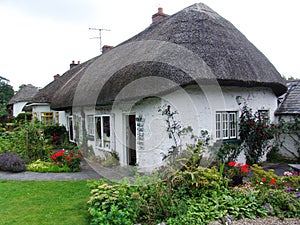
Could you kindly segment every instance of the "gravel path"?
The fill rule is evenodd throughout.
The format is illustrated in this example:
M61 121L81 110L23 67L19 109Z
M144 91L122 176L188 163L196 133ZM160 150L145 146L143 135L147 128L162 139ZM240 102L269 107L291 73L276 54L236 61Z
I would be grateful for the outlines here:
M267 217L265 218L259 218L254 220L248 219L244 219L232 222L231 225L300 225L300 219L298 218L285 218L282 220L276 217Z

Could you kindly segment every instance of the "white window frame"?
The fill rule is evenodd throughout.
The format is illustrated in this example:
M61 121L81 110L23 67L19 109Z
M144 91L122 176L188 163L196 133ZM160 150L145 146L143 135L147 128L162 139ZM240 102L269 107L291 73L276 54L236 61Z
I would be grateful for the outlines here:
M106 150L111 151L112 147L112 116L107 114L102 114L104 115L95 115L94 118L94 125L95 123L94 129L95 127L94 132L95 142L96 148L102 149ZM103 138L105 133L104 131L104 127L103 120L104 117L109 117L109 127L110 135L107 139ZM101 134L101 138L99 138L97 128L96 121L97 123L98 118L100 118L101 124L101 128L100 132Z
M216 114L216 139L221 139L225 140L230 139L236 139L237 137L237 111L217 111Z

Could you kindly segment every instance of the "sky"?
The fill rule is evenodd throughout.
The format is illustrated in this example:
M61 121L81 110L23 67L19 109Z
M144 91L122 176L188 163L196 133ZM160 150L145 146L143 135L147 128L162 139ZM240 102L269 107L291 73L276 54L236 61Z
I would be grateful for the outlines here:
M10 83L16 91L23 84L31 84L41 88L51 82L55 74L62 74L69 69L69 65L73 60L83 62L100 54L99 32L88 28L107 29L102 31L102 45L117 45L145 29L151 24L151 16L156 13L158 7L162 7L165 13L171 15L199 1L194 0L63 0L0 0L0 76L10 79ZM288 77L300 78L300 62L299 58L300 48L300 12L300 0L202 0L201 2L207 5L223 17L228 20L246 36L271 62L283 76Z

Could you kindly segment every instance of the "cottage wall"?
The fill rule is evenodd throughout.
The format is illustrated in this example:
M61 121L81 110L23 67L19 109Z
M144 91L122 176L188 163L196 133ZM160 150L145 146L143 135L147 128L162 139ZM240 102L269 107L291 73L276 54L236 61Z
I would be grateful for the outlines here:
M59 113L59 125L65 126L67 129L68 131L67 122L67 113L64 111L58 111L53 110L50 108L50 104L45 104L41 105L33 105L32 108L32 112L35 117L40 121L42 121L42 113L45 112L53 112L55 114L57 112Z
M209 86L201 90L197 85L184 88L163 96L144 99L137 102L129 102L120 104L114 104L111 109L98 107L96 110L91 108L85 108L83 117L84 116L86 120L87 115L111 115L111 131L113 134L111 138L111 149L107 151L115 150L119 155L121 165L128 165L128 150L126 144L127 133L126 126L126 116L131 115L136 115L136 139L137 163L141 171L149 172L163 164L162 157L162 153L167 154L169 148L174 144L173 140L169 138L165 118L158 110L165 105L171 105L171 110L176 110L175 120L180 123L182 127L192 127L193 131L185 136L183 136L181 146L185 147L187 143L193 143L191 136L192 134L200 136L202 130L207 130L211 138L211 145L217 140L216 135L216 111L236 111L239 118L242 105L246 104L255 111L260 110L268 110L272 122L274 118L274 112L277 106L277 101L275 96L271 89L264 88L226 87ZM87 137L88 146L92 146L96 155L103 156L103 149L97 147L93 137ZM242 101L239 106L236 99L238 95ZM245 161L245 157L241 156L239 161ZM85 130L88 126L85 122Z

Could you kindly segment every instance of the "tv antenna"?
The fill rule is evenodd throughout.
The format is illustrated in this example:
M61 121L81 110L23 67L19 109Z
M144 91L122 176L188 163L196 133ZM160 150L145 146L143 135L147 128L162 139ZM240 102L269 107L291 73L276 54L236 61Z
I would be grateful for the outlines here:
M97 37L89 38L92 39L99 39L100 49L100 55L102 52L102 31L111 31L109 29L99 28L89 28L89 30L95 30L99 32L99 36Z

